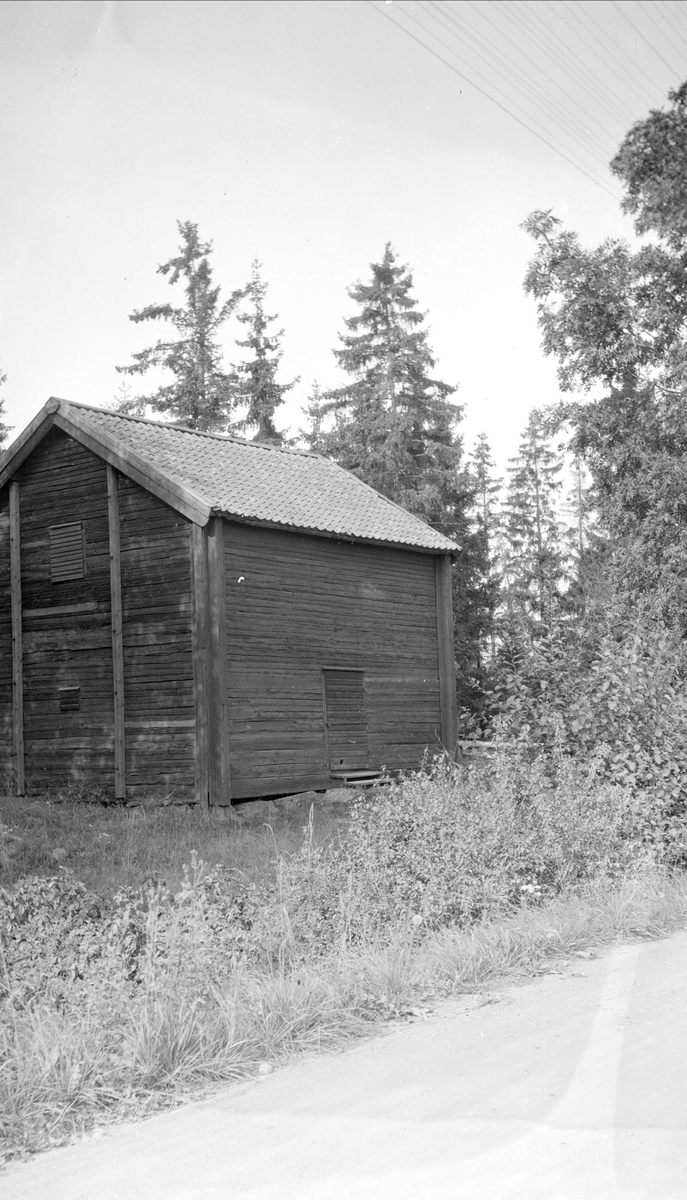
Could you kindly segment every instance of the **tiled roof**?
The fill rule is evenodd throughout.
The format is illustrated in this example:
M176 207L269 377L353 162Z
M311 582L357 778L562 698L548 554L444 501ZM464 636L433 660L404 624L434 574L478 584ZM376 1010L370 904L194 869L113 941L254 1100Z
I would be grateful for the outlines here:
M98 432L121 443L162 472L205 499L213 511L240 520L274 523L287 527L432 550L455 551L457 545L331 461L313 453L280 448L221 435L203 433L108 411L60 401L60 411L68 418L71 410L82 426L88 425L97 439Z

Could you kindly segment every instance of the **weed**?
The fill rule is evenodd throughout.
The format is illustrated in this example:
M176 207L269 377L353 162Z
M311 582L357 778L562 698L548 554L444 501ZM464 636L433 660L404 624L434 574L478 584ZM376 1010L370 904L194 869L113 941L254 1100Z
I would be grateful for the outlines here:
M1 864L10 885L0 889L0 1130L8 1155L67 1141L106 1119L150 1111L213 1081L237 1079L301 1051L336 1047L388 1017L415 1010L423 997L475 990L505 973L531 974L573 951L622 937L661 936L687 918L687 883L661 865L672 856L663 834L631 793L560 757L535 760L524 754L497 755L491 765L471 772L442 760L355 803L348 822L304 818L304 808L274 813L271 827L242 828L168 809L136 815L103 807L2 800ZM33 848L41 873L17 877L20 848ZM54 846L65 849L66 865L54 868Z

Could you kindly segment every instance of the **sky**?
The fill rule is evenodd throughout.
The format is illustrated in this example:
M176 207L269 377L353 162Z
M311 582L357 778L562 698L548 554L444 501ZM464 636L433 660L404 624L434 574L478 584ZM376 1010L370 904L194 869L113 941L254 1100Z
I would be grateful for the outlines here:
M381 258L387 241L413 272L416 297L427 318L439 378L457 385L467 448L485 431L500 466L513 454L530 409L558 399L555 363L542 357L534 304L521 287L533 244L519 227L530 210L550 208L589 245L608 237L633 237L608 163L631 125L667 102L667 92L687 76L687 19L679 2L497 0L432 3L421 0L236 0L232 2L169 0L4 0L0 7L0 367L5 373L6 420L18 434L51 395L94 405L111 404L123 378L115 370L159 334L155 326L130 323L129 313L150 303L176 301L174 292L155 269L178 250L177 221L191 219L214 248L211 262L224 295L245 283L257 258L268 286L267 306L284 328L283 382L300 377L282 411L281 425L297 431L314 379L324 387L342 383L332 352L346 317L356 311L346 291ZM236 361L237 325L226 329L225 361Z

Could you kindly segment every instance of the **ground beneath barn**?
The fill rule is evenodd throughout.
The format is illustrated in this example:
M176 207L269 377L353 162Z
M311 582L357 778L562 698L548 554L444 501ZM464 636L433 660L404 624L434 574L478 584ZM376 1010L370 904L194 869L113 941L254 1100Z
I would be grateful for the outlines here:
M205 1101L134 1125L111 1129L94 1140L11 1166L0 1174L0 1192L5 1200L203 1200L387 1200L586 1200L620 1197L680 1198L687 1196L687 932L661 942L618 946L599 959L576 958L528 985L509 985L441 1006L431 1016L337 1055L301 1060L268 1076L225 1089Z

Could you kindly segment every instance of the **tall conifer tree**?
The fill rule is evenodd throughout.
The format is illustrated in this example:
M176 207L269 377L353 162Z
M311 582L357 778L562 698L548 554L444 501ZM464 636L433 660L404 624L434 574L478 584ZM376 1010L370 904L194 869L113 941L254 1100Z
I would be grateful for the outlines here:
M325 453L323 441L323 427L326 420L327 404L324 393L317 380L313 380L311 391L306 403L303 407L303 412L307 422L307 428L299 431L300 438L308 444L309 448L317 453Z
M547 439L542 413L533 409L521 440L517 455L510 460L508 488L504 508L503 533L506 547L503 565L505 599L509 613L526 618L533 632L550 621L555 610L566 571L565 536L557 509L557 498L561 488L562 461Z
M499 523L499 502L502 480L494 475L495 464L491 454L491 450L486 434L482 433L478 437L477 442L470 456L470 467L475 483L475 519L484 547L486 557L491 559Z
M245 408L244 414L233 426L244 432L252 432L255 440L280 443L284 440L275 425L275 412L298 380L286 384L278 383L276 378L283 352L280 344L284 330L268 333L268 328L277 317L265 313L264 304L267 288L261 277L259 263L255 261L252 268L252 278L246 290L249 308L238 315L238 320L246 326L247 337L236 343L250 352L250 356L234 368L237 380L237 404Z
M132 322L165 321L173 327L177 336L170 340L160 340L153 346L134 354L131 365L116 368L121 373L131 376L142 376L152 369L161 369L173 376L172 382L162 384L150 396L140 395L124 403L122 411L143 413L149 407L154 412L174 419L194 429L209 430L225 430L236 401L236 382L233 375L224 371L218 338L222 327L234 311L245 293L245 289L235 290L227 300L220 302L220 287L214 286L210 258L213 243L200 241L197 225L187 221L178 223L181 244L178 255L158 267L158 273L168 276L169 285L184 284L186 297L185 305L176 308L169 304L153 304L131 314Z
M380 262L371 264L371 278L348 289L359 311L344 321L345 331L334 354L349 383L314 398L313 425L307 439L312 448L336 460L373 487L458 543L460 550L453 573L454 620L459 702L470 705L480 672L480 644L485 628L482 550L470 518L474 497L473 479L463 460L463 445L458 430L463 408L451 400L456 388L434 377L435 361L428 343L425 314L418 310L410 269L399 263L389 243Z
M10 427L3 423L3 418L5 411L5 398L0 394L0 447L2 447L7 439ZM0 370L0 393L1 393L5 383L7 378L6 374Z
M481 433L470 457L469 467L474 480L474 518L483 574L482 582L486 628L492 661L496 653L494 618L499 596L499 583L497 561L497 550L500 527L500 497L502 480L494 475L495 465L486 434Z
M463 409L450 400L456 388L433 377L435 362L429 346L424 313L418 311L410 269L398 263L392 247L387 243L382 261L371 265L371 280L349 288L349 296L360 310L344 321L346 332L340 336L341 345L333 352L340 367L350 378L350 382L325 394L323 412L330 414L333 422L327 430L320 428L320 449L390 498L424 518L435 527L461 540L465 526L464 497L466 480L461 480L462 442L457 432Z

